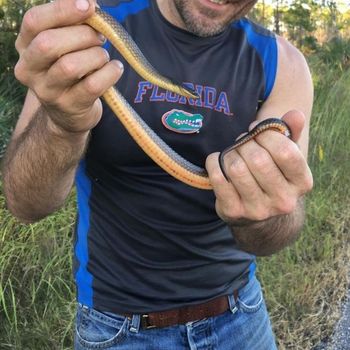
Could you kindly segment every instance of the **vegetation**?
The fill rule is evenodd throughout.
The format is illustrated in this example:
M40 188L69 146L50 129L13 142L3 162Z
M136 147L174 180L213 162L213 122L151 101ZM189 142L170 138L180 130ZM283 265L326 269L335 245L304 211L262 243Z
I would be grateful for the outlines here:
M348 283L350 249L349 244L350 206L349 200L350 188L346 183L350 169L350 157L347 151L350 146L350 129L346 127L350 104L350 69L342 73L318 61L313 64L315 81L320 80L316 89L316 98L311 128L310 163L314 176L315 185L312 193L307 196L307 221L300 239L291 247L270 258L261 260L259 273L266 291L268 305L271 312L274 326L280 342L280 349L309 349L322 340L326 340L331 335L334 323L339 316L338 308L345 295Z
M283 0L275 0L269 3L261 1L253 15L266 25L277 27L279 31L297 44L306 53L311 66L315 84L315 104L311 126L310 163L315 178L315 188L307 198L307 221L300 239L292 246L269 258L259 259L258 274L263 283L268 305L281 350L287 349L300 350L310 349L321 340L329 337L339 313L339 306L345 294L348 276L350 211L348 177L350 170L350 128L347 127L350 107L350 10L341 12L334 1L293 1L289 8ZM75 306L71 256L73 241L73 228L75 216L75 200L74 192L64 208L56 214L34 225L21 225L5 210L4 196L0 196L0 348L28 350L49 349L71 349ZM14 81L12 73L16 58L13 46L23 11L14 1L0 0L0 46L5 54L0 57L0 157L3 151L22 103L24 90ZM308 10L308 19L315 24L297 23L298 11ZM27 7L34 1L19 2Z

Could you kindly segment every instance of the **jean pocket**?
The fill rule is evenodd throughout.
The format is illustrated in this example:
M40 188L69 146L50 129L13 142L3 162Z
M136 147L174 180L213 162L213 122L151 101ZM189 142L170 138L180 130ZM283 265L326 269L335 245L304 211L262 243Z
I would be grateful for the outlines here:
M255 278L249 282L247 286L242 289L239 294L237 301L237 305L238 309L245 313L252 313L256 312L260 309L263 304L263 296L260 284L256 278Z
M125 338L128 318L122 317L117 316L116 318L112 317L93 309L82 307L78 308L76 324L76 341L85 349L105 349L119 343Z

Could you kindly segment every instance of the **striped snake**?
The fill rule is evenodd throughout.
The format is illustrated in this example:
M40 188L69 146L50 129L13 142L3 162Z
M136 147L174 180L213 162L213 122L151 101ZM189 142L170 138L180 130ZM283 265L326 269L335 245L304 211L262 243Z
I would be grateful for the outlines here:
M208 190L212 189L206 170L199 167L191 163L178 154L171 148L150 128L130 105L117 89L111 87L103 94L103 98L135 141L152 160L173 177L195 188ZM108 14L97 8L95 13L84 22L102 34L103 34L140 76L152 83L160 87L186 97L195 98L199 98L199 95L193 90L188 87L176 83L170 79L163 76L158 73L147 60L125 29ZM252 139L265 130L273 129L290 137L290 131L287 125L281 120L277 118L271 118L260 123L252 130L237 141L231 146L222 152L219 157L219 163L224 175L228 179L223 166L223 158L226 153L236 148Z

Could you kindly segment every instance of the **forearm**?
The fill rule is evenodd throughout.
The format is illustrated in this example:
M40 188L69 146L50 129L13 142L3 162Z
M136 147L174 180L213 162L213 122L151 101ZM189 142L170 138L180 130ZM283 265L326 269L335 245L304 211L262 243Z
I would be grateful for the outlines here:
M61 207L70 191L74 180L75 171L85 149L89 133L70 133L57 129L51 124L43 108L39 109L24 132L17 137L12 139L8 147L3 164L3 186L8 208L17 217L24 222L33 222L46 216Z
M236 241L241 249L258 256L265 256L270 255L284 248L295 240L303 227L305 215L304 208L304 203L303 199L299 199L296 209L290 214L275 216L262 221L249 221L243 220L229 225Z

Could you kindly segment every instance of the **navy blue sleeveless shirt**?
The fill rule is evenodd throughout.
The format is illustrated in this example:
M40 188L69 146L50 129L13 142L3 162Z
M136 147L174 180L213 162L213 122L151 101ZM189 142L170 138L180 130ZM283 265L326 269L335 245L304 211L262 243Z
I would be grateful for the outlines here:
M75 274L78 302L103 311L141 313L171 309L207 301L221 295L229 294L246 283L254 275L255 261L253 256L239 250L231 231L217 215L215 209L215 197L212 191L195 189L176 180L162 170L139 148L106 104L101 122L93 129L86 154L79 167L76 179L78 198L78 213L75 249ZM108 45L110 56L124 62L125 71L117 87L148 125L168 144L182 156L200 167L204 167L206 157L211 153L221 151L233 143L236 137L247 130L250 123L255 120L257 110L271 92L275 79L277 64L277 47L274 35L244 18L233 23L223 32L210 38L200 38L170 24L161 14L155 0L106 0L101 2L102 7L126 28L150 62L160 73L193 87L200 96L199 100L187 99L157 87L136 74L114 48Z

